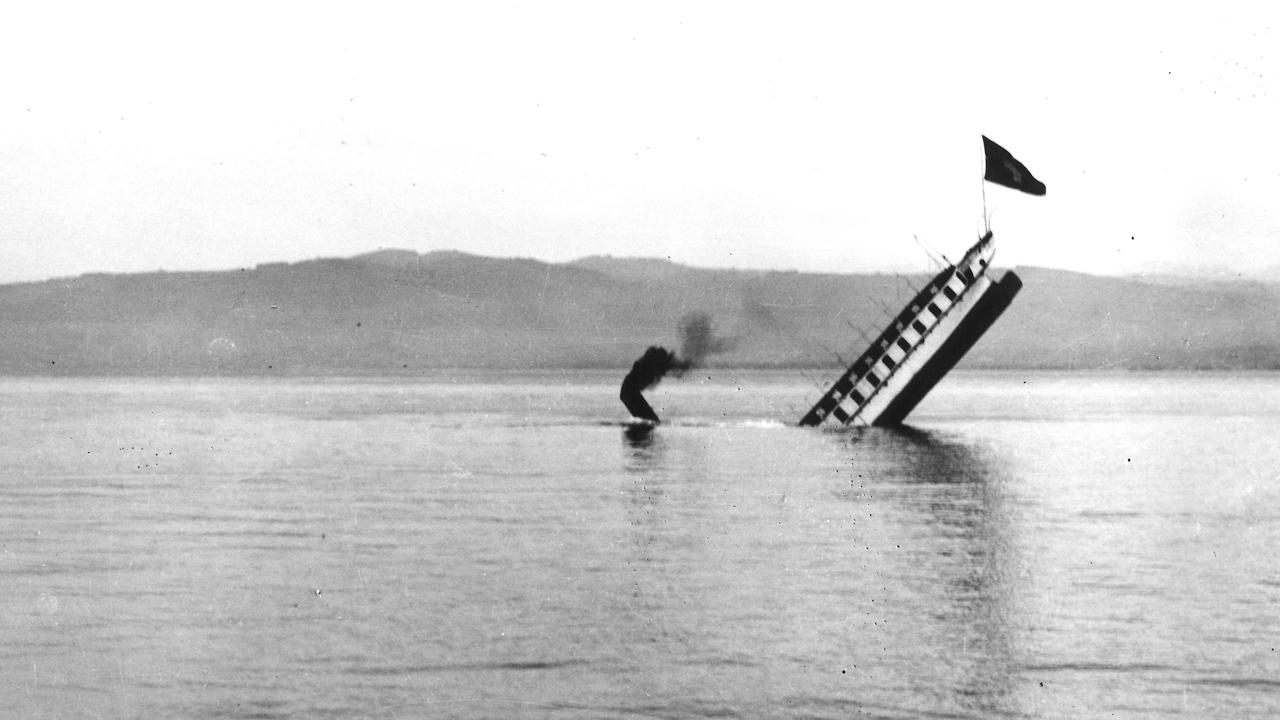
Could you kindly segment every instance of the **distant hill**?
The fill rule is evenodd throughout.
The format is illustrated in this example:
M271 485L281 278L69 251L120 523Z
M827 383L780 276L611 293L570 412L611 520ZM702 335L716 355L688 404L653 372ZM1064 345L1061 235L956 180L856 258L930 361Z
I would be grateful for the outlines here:
M744 367L837 366L863 346L858 328L872 335L925 278L878 274L850 275L700 269L656 259L587 258L562 265L527 259L498 259L453 252L385 250L351 258L268 264L245 270L89 276L0 286L0 374L248 374L413 374L441 368L627 367L650 343L677 347L676 326L681 317L696 310L708 314L730 350L709 359L712 365ZM1018 268L1026 285L1010 309L963 362L970 368L1280 368L1280 286L1255 282L1204 282L1107 278L1039 268Z

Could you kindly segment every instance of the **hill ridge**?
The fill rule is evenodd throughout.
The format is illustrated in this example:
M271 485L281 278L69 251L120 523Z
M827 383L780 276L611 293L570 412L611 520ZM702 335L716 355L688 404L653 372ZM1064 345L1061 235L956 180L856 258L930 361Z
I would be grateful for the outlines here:
M664 259L593 256L563 263L442 251L422 254L409 250L384 248L347 258L323 258L226 270L83 275L0 287L0 374L251 375L411 374L437 368L626 367L649 344L674 344L678 319L693 311L709 314L718 333L733 340L730 350L709 360L716 365L744 367L834 367L833 354L852 355L862 348L857 328L871 334L926 275L818 273L695 268ZM1021 368L1280 368L1280 289L1255 282L1154 283L1037 267L1023 267L1024 289L1006 314L968 356L963 366Z

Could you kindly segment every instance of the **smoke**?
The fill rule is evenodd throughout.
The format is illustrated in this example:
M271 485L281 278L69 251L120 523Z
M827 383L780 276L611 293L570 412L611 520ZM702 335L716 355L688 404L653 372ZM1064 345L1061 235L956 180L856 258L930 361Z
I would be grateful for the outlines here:
M623 380L619 397L632 415L656 423L660 420L640 392L656 385L668 374L679 376L702 363L707 355L723 352L731 348L729 339L716 336L709 314L699 312L692 312L682 317L678 324L678 332L681 338L681 347L679 355L660 346L650 346L640 358L634 362L631 370Z
M731 347L730 340L715 335L710 316L705 313L696 311L687 314L679 320L678 329L681 340L681 354L688 369L700 365L707 355L725 352Z
M679 354L658 346L650 346L634 364L623 384L639 391L647 389L655 385L669 373L679 377L689 370L700 366L708 355L725 352L732 346L729 340L716 335L709 314L695 311L687 314L680 319L677 327L681 342Z

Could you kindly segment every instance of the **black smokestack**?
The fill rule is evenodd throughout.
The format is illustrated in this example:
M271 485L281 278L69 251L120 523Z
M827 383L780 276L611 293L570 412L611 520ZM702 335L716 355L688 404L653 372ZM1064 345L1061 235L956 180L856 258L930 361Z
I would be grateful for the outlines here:
M690 366L681 360L673 353L661 347L651 345L640 358L634 362L631 370L621 384L620 399L633 416L656 423L661 421L640 392L655 385L669 372L681 373Z
M656 423L661 421L641 393L656 384L669 373L679 376L686 371L699 365L707 355L726 351L730 345L729 340L715 336L709 314L700 312L692 312L682 317L677 326L681 340L680 356L659 346L650 346L634 364L621 385L620 399L633 416Z

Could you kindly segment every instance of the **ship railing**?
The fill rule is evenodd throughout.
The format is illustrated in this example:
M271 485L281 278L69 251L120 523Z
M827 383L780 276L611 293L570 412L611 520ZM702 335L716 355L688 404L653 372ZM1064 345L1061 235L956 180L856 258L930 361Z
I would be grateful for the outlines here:
M991 258L980 257L993 236L989 232L968 250L960 262L945 269L935 276L841 376L805 417L818 412L818 423L832 413L843 423L848 423L873 399L941 323L944 318L962 301L989 267ZM908 340L906 349L897 344L908 329L920 336L913 342ZM841 407L845 399L856 394L853 413L847 412ZM903 353L897 360L891 355L895 346ZM960 278L959 290L951 288L951 281ZM877 364L885 370L882 378L877 372ZM924 327L923 332L913 327L918 321ZM858 391L859 384L867 388L866 392ZM947 294L949 288L954 297Z

